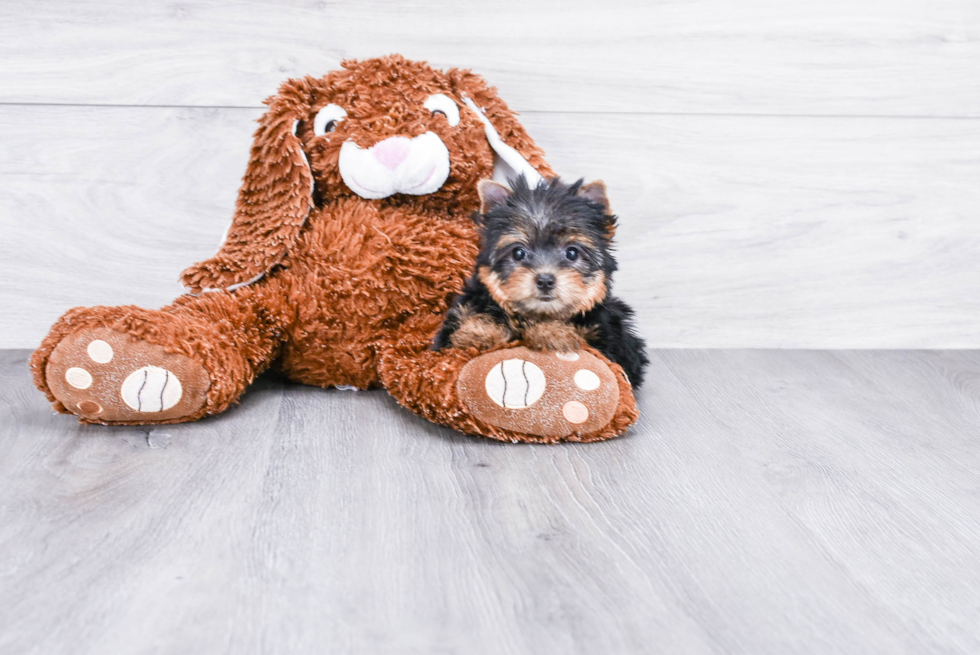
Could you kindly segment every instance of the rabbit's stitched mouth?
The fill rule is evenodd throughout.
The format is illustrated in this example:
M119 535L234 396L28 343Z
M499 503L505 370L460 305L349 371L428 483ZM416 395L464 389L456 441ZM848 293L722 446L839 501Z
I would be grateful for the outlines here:
M436 165L434 164L431 169L429 173L423 182L413 187L405 192L409 193L413 190L429 183L433 176L436 171Z

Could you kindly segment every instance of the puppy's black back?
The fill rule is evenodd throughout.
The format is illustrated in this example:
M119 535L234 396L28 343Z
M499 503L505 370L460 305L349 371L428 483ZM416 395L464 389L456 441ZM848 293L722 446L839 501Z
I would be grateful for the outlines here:
M649 362L645 349L645 342L636 334L633 316L635 312L626 303L613 296L609 296L588 313L576 316L571 319L572 323L586 329L589 336L587 342L623 368L632 386L639 389L644 379L644 371Z

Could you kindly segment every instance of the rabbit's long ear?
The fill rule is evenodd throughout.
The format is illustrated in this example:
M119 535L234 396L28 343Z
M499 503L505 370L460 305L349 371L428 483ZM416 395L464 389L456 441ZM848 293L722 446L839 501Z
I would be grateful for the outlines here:
M307 118L313 93L312 78L288 80L279 88L279 94L266 100L269 108L259 120L247 168L236 204L233 220L223 243L216 255L185 270L181 277L183 284L194 293L224 289L233 289L258 280L282 260L296 239L312 207L312 175L299 139L294 132L296 122Z
M450 69L447 73L454 90L470 110L475 112L485 122L488 141L495 152L494 180L506 184L508 179L522 172L533 185L535 174L545 177L555 177L554 172L544 158L544 153L534 142L518 120L516 115L498 95L496 89L487 85L484 79L468 70Z

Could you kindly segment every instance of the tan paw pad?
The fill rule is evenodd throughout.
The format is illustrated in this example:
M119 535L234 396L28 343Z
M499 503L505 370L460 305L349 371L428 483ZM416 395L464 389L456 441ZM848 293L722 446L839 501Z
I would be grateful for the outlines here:
M475 358L463 367L457 381L457 392L461 400L477 418L493 426L526 434L550 438L564 438L573 434L584 435L600 431L612 419L619 401L619 386L614 374L604 361L585 351L558 353L533 350L523 347L493 351Z
M163 347L135 339L126 334L106 328L83 328L63 339L52 352L46 368L47 383L53 395L69 410L88 420L104 422L159 422L194 415L205 403L211 379L199 362L183 355L166 352Z

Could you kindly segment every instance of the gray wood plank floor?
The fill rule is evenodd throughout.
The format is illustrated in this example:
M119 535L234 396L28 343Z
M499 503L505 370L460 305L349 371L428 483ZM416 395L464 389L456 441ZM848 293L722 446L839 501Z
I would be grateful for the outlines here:
M497 653L978 653L980 643L980 352L655 350L649 385L640 392L643 419L624 439L596 445L518 446L465 437L401 411L384 392L331 392L263 378L232 412L196 424L143 429L83 426L51 413L28 379L25 351L0 351L0 653Z

